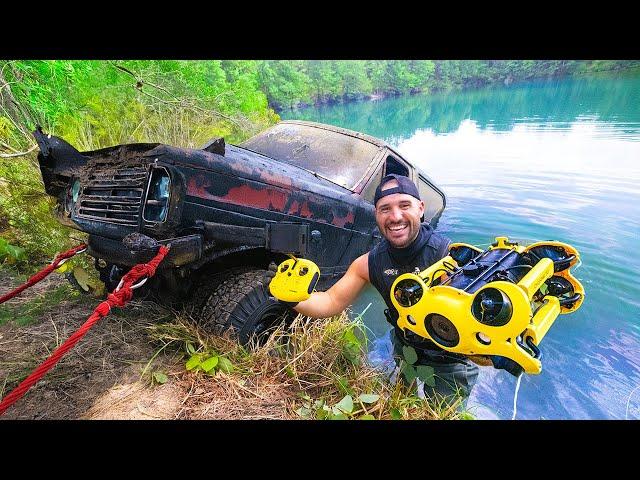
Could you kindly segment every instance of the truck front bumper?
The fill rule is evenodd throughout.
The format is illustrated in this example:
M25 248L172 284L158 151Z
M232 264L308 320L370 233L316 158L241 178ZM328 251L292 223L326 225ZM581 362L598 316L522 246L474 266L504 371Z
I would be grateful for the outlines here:
M110 263L123 266L131 266L150 261L157 253L157 249L130 250L120 241L95 235L90 235L88 241L88 248L87 253L93 257L103 259ZM188 236L159 240L158 243L164 245L170 245L170 251L160 265L159 269L181 266L199 260L202 256L202 235L189 235Z

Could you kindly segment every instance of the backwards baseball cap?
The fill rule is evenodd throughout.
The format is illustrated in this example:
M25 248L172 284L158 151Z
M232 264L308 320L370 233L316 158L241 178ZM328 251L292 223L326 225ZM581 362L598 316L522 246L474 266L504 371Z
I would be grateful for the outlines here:
M384 177L375 192L374 201L374 207L380 199L385 196L398 193L407 194L416 198L416 199L421 200L417 187L408 177L396 174L389 174ZM398 182L398 186L389 188L382 190L383 185L389 181L394 179Z

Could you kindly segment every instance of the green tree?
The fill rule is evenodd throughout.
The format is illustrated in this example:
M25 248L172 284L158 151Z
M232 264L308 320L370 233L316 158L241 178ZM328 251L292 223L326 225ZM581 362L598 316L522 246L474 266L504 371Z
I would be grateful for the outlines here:
M332 61L316 61L308 61L307 69L314 97L315 102L320 103L324 103L328 101L335 101L342 93L342 84L340 75L336 68L336 62Z
M305 61L260 61L258 68L258 77L262 88L266 95L270 105L276 108L292 108L302 103L310 103L312 88L311 82L305 70Z

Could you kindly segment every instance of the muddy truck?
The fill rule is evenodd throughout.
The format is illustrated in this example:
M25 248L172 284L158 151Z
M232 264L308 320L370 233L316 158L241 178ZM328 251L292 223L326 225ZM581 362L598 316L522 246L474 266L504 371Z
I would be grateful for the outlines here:
M34 133L40 150L38 159L46 193L56 198L59 221L88 234L88 254L94 258L96 270L110 292L132 265L150 260L157 251L158 244L170 244L170 250L154 276L136 294L146 289L164 302L189 306L192 315L206 331L218 334L231 328L241 343L290 317L292 311L269 295L266 271L270 262L281 263L291 254L310 259L320 267L321 275L317 289L326 290L342 276L352 261L373 247L381 237L375 223L373 200L376 187L384 175L394 173L408 176L417 184L425 206L425 220L435 225L445 206L445 195L426 175L382 140L357 132L313 122L283 121L238 145L225 144L223 137L211 140L198 150L153 143L125 144L81 153L63 139L42 132L39 127Z

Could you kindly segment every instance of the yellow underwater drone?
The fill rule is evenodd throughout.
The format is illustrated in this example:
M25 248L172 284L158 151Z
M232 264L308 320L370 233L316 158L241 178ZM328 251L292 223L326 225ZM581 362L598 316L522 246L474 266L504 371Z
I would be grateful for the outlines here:
M568 270L579 261L579 253L568 244L554 241L537 242L526 247L508 241L508 237L496 237L496 241L485 251L464 243L452 243L449 248L449 255L418 274L403 274L396 279L391 288L391 301L399 313L398 326L431 340L445 350L470 356L479 363L490 360L495 368L503 368L515 375L523 372L536 375L541 372L539 344L559 314L572 313L580 307L584 298L584 289L580 283Z

